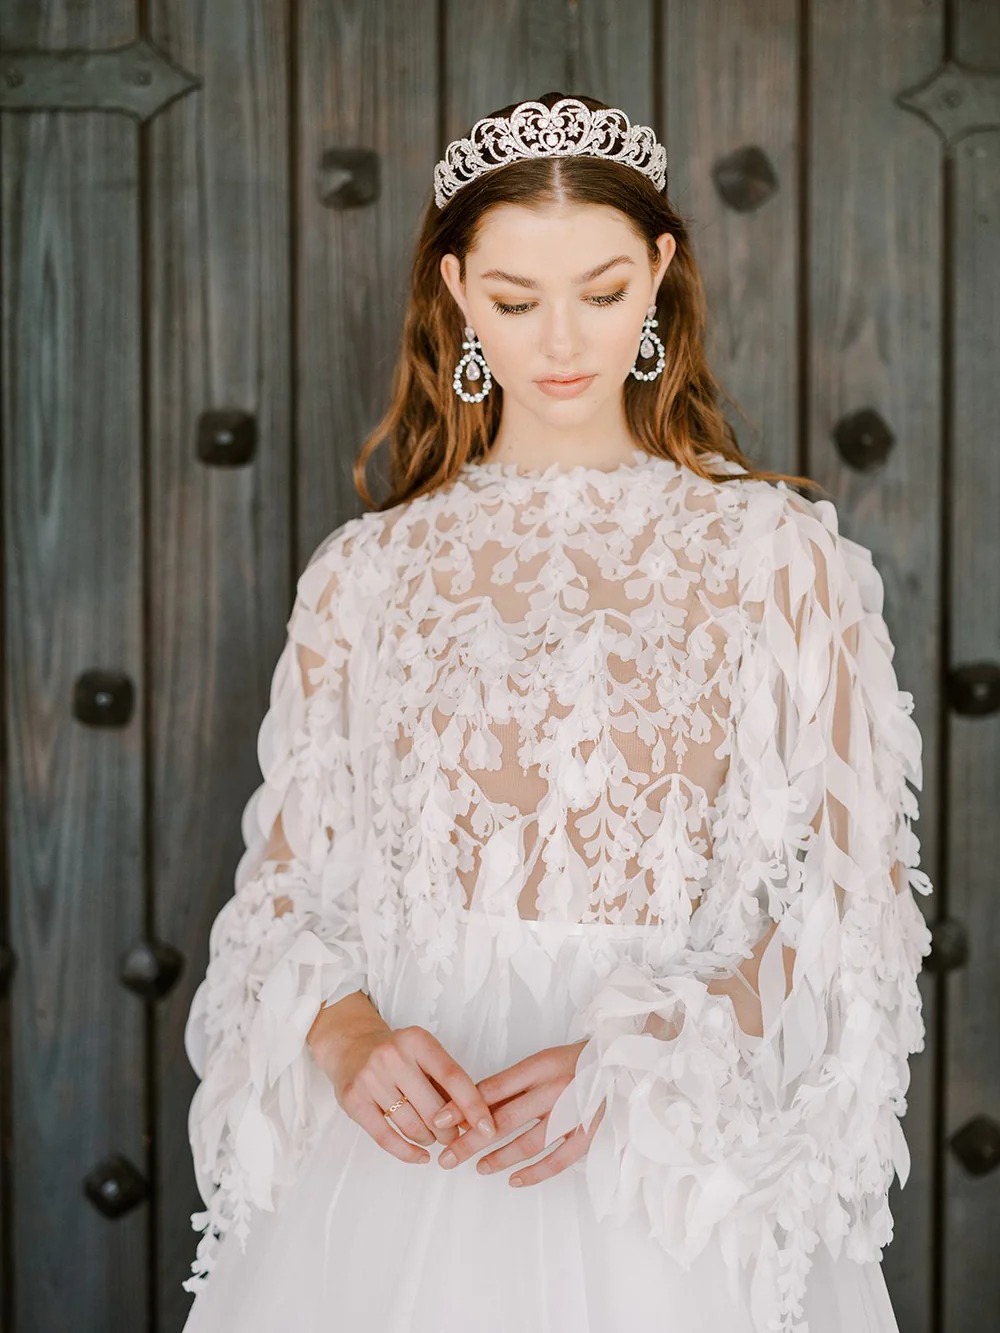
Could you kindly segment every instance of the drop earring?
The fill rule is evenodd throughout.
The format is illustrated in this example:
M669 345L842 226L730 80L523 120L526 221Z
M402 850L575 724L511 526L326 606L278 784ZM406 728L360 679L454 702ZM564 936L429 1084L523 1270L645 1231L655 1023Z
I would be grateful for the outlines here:
M464 328L465 340L462 344L464 354L456 365L453 378L453 390L465 402L480 402L489 394L492 384L491 373L481 349L481 345L472 327L466 324ZM479 393L468 393L462 386L463 368L468 381L477 382L482 375L483 387Z
M647 360L655 355L657 359L655 368L649 371L640 371L634 363L630 371L635 378L646 381L655 379L663 370L665 363L665 350L662 342L654 330L658 323L655 317L656 309L655 303L648 307L641 335L639 356Z

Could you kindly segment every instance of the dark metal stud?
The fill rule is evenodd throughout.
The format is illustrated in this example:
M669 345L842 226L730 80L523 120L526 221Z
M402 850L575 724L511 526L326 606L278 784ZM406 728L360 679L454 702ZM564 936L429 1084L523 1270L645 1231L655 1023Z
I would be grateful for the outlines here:
M253 415L241 409L217 409L203 412L198 419L197 432L197 456L200 461L217 466L242 466L252 461L256 451L256 421Z
M125 986L147 1001L155 1001L164 997L174 986L182 972L184 963L183 955L173 946L158 940L143 940L131 947L122 957L119 978Z
M342 147L327 149L321 156L317 182L317 192L320 202L328 208L345 209L367 205L378 199L380 191L379 157L375 151L365 148Z
M767 155L757 146L747 146L736 150L718 161L712 168L712 177L719 194L727 205L738 212L750 212L759 208L777 192L778 178Z
M5 943L0 943L0 998L5 998L9 993L10 983L16 968L16 956L10 946Z
M141 123L149 121L177 99L202 86L200 80L176 64L149 40L142 38L110 50L5 50L0 53L0 109L5 111L74 110L125 113Z
M949 1139L951 1149L969 1173L978 1176L986 1175L1000 1166L1000 1126L987 1116L981 1115L970 1120Z
M947 675L947 696L950 707L958 714L968 716L983 716L997 712L1000 707L1000 665L993 662L980 661L953 668Z
M124 1215L145 1201L149 1196L148 1182L131 1162L118 1153L101 1161L84 1179L84 1194L97 1209L108 1218L116 1219Z
M94 668L83 672L75 682L73 700L73 716L78 720L95 727L119 727L127 725L131 719L134 706L134 688L131 680L126 674Z
M968 936L965 928L960 922L950 919L940 919L930 926L932 945L931 951L925 960L925 966L928 971L940 974L964 966L968 959Z
M836 447L846 462L852 467L860 471L867 471L883 465L895 442L895 437L882 416L873 408L863 408L841 418L834 428L833 436Z

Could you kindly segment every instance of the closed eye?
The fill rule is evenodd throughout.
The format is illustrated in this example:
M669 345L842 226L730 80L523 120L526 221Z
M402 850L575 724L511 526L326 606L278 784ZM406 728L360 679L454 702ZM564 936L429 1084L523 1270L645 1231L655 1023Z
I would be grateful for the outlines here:
M587 298L591 303L600 306L609 305L624 299L629 288L626 286L614 292ZM529 302L516 304L509 304L498 301L493 301L493 308L502 314L520 314L531 309L534 303Z

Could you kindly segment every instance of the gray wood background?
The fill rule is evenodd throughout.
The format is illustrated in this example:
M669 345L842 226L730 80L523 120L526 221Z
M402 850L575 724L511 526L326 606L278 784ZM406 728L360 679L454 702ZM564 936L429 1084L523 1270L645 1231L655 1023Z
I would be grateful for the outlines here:
M896 1237L884 1260L902 1333L967 1333L987 1329L1000 1307L1000 713L987 681L1000 658L997 242L1000 235L1000 4L996 0L0 0L0 1309L3 1329L17 1333L179 1331L191 1298L181 1290L196 1240L188 1215L199 1206L185 1132L194 1081L181 1043L192 991L204 972L209 924L229 893L241 845L238 813L257 780L255 738L297 575L320 538L359 510L349 465L386 403L416 222L449 139L497 106L556 89L620 104L668 145L669 193L690 224L711 302L710 355L725 385L753 419L743 447L766 465L807 472L821 480L841 512L842 529L872 548L885 585L899 681L914 697L924 739L924 789L918 831L933 917L968 944L922 979L928 1045L913 1061L906 1128L913 1172L904 1191L893 1190ZM200 414L238 408L256 421L257 449L250 463L230 467L200 461L195 441ZM73 716L75 682L86 670L119 671L133 683L134 708L127 726L89 726ZM378 155L381 188L372 203L345 209L324 201L328 150L363 147ZM155 1003L123 983L123 959L137 944L160 940L185 961L178 981ZM849 465L837 446L837 428L852 413L874 410L895 441L879 467ZM729 203L714 168L739 150L756 148L775 177L756 208ZM110 1218L86 1196L83 1181L119 1156L136 1174L134 1204ZM979 711L962 705L963 670L987 679Z

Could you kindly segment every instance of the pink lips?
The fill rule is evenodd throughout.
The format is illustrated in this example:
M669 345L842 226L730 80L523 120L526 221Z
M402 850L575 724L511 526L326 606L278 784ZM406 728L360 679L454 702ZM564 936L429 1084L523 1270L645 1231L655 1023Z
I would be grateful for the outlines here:
M554 378L536 381L541 391L549 396L559 398L567 398L576 396L587 389L596 376L592 375L565 379Z

